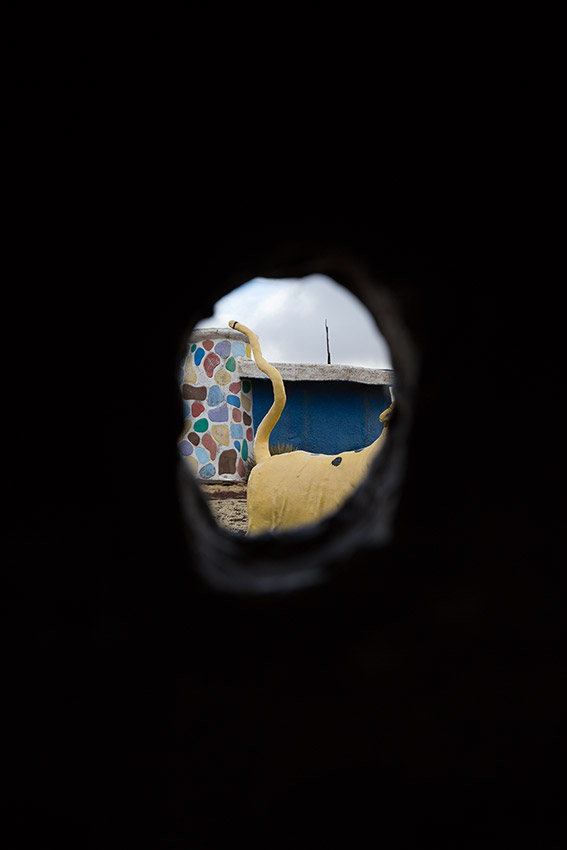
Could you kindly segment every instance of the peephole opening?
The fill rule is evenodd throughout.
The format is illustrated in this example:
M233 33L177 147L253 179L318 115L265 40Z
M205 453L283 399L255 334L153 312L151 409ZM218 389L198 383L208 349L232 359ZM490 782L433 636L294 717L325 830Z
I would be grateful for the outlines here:
M190 334L181 367L180 382L185 420L177 445L181 459L194 476L218 525L230 534L256 536L266 532L287 532L313 525L337 511L362 482L388 439L389 418L394 408L394 375L390 351L371 313L354 294L326 275L315 274L299 279L276 279L254 278L217 301L213 315L200 320Z

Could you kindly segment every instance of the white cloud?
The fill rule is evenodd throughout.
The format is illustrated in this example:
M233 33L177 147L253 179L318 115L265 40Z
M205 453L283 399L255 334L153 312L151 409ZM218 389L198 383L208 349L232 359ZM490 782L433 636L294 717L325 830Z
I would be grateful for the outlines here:
M200 321L196 327L226 327L232 318L251 328L259 337L264 356L272 362L326 363L325 318L328 322L332 363L377 368L391 368L391 360L388 348L369 311L351 292L328 277L318 274L299 279L273 280L258 278L230 292L216 303L214 315Z

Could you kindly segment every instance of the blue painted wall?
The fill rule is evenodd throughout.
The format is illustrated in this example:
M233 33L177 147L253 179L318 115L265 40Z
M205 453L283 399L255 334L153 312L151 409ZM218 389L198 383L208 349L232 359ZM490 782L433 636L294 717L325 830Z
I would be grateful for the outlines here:
M285 385L287 400L286 406L270 437L270 444L290 443L297 449L328 454L362 448L375 441L383 430L378 417L391 403L389 387L342 381L286 381ZM273 402L273 392L270 380L253 379L253 418L255 431Z

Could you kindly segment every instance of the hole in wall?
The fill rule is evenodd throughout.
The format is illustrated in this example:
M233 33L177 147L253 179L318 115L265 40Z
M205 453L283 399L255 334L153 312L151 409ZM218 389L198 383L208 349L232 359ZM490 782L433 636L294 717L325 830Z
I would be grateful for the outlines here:
M392 403L394 376L389 348L367 308L351 292L326 275L314 274L302 279L253 279L217 301L212 315L199 321L189 338L180 376L185 420L178 444L180 455L196 478L219 526L240 535L279 528L287 529L317 521L330 509L321 500L331 504L347 497L358 472L345 473L348 463L356 463L361 479L368 463L361 453L383 434L387 421L379 420ZM247 491L250 474L256 465L254 442L260 423L266 419L274 402L274 387L255 359L254 346L242 326L248 327L258 337L258 354L273 365L284 381L286 401L268 437L272 457L299 451L306 453L290 471L289 480L282 482L282 473L290 464L278 463L271 486L267 480L262 498L276 503L256 518L247 512ZM312 457L313 479L320 475L320 495L313 491L316 481L305 482L310 495L316 498L319 506L292 512L289 498L308 498L308 492L293 492L293 482ZM234 319L240 322L234 329L228 324ZM252 503L253 510L262 506Z
M387 338L377 329L376 318L382 306L392 338L401 338L390 298L381 290L370 311L352 291L365 292L364 274L347 289L328 275L317 273L298 278L255 278L229 291L215 306L213 314L200 319L185 338L179 379L185 424L178 440L181 490L193 546L200 554L204 574L213 585L236 591L252 593L292 589L322 580L321 565L329 561L328 542L335 536L352 546L352 531L363 522L376 542L387 537L385 530L395 502L391 475L377 482L375 472L380 476L392 432L397 429L398 378ZM274 377L263 370L261 360L275 367L283 379L287 399L277 423L270 423L268 466L258 456L258 430L274 403ZM324 482L317 496L313 482L306 489L315 509L306 505L306 493L295 488L292 456L299 467L322 465ZM377 441L382 445L363 464L368 449ZM355 469L347 486L341 485L351 464ZM361 491L366 508L362 512L354 497ZM371 298L377 290L371 285L367 292ZM335 543L334 559L342 549Z

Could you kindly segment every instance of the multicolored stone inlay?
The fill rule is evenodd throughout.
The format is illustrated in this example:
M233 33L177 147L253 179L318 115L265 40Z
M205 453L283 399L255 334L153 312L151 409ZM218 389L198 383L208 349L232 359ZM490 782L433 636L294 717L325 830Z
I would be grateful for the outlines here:
M181 367L181 390L184 401L185 423L178 441L179 453L197 477L207 480L243 480L246 476L246 462L253 448L252 397L251 381L238 378L238 357L251 357L250 347L247 343L213 335L208 339L189 343L186 356Z

